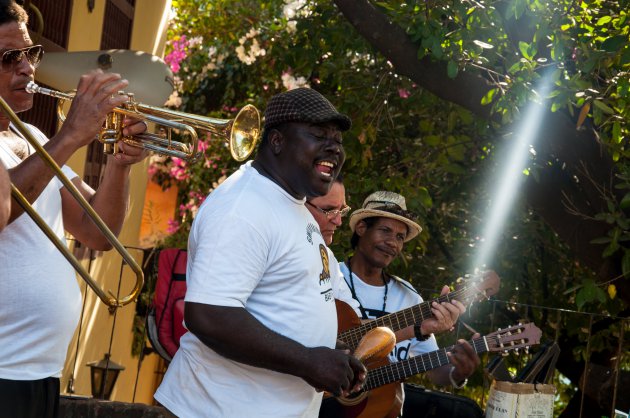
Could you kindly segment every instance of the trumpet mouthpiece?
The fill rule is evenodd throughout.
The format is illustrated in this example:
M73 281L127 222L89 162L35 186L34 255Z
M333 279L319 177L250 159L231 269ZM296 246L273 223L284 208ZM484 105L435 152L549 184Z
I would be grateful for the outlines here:
M31 81L29 81L25 88L26 92L31 94L36 93L39 87L35 82Z

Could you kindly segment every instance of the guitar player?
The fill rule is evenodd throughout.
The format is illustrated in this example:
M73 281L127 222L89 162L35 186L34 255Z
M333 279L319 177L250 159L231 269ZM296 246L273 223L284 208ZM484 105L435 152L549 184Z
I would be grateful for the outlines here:
M351 242L354 253L353 257L340 265L342 272L363 320L370 320L422 303L422 298L408 282L385 272L390 263L400 254L404 244L417 236L422 229L414 220L412 214L406 210L405 197L392 192L380 191L372 194L366 198L361 209L354 211L350 218L350 225L353 235ZM392 362L403 360L411 356L433 351L438 349L433 333L443 332L451 329L459 317L465 310L465 306L457 300L440 304L434 302L431 310L434 317L425 320L420 324L397 332L398 343L388 359ZM452 351L451 364L426 372L431 381L437 385L461 388L469 376L474 372L480 361L470 345L466 343ZM331 416L335 407L325 400L319 417ZM449 289L446 285L442 290L442 294L448 293Z

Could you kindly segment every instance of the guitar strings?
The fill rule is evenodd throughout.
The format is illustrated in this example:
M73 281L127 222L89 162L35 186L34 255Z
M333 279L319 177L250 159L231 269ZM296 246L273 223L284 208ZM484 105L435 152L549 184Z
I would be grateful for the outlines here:
M477 294L479 290L475 285L471 285L440 296L436 299L429 301L425 301L418 305L413 306L397 312L389 314L351 329L345 331L339 334L338 338L353 347L357 346L360 340L366 332L378 326L387 326L394 331L413 325L416 321L416 314L413 312L417 311L422 321L433 316L431 310L430 304L434 301L438 303L449 302L453 299L461 299L465 300Z
M368 376L362 390L370 390L380 386L398 381L413 375L440 367L450 362L446 353L453 350L457 344L431 352L412 357L408 359L374 369L368 371ZM500 343L501 335L495 334L469 341L477 353L482 353L490 350L485 347L488 342L495 347L501 347L505 350L511 350L512 346L503 347ZM409 372L404 372L406 367Z

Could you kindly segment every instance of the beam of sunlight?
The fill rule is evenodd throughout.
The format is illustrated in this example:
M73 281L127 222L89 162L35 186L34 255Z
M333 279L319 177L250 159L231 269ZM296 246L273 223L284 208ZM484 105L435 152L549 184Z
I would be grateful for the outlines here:
M490 264L495 250L499 244L501 234L518 192L530 153L529 149L534 146L542 117L545 108L544 103L552 84L550 75L541 78L536 91L542 103L531 102L523 114L524 116L514 130L514 137L502 153L496 179L495 194L491 200L490 209L485 218L486 222L485 228L479 240L471 271L479 270Z

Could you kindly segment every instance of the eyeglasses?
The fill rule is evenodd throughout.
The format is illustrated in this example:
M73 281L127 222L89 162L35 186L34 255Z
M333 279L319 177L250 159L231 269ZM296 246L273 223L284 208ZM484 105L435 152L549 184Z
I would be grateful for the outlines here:
M2 53L1 66L3 71L13 71L19 63L21 63L25 56L29 63L29 64L36 68L39 64L44 53L42 45L34 45L29 47L18 49L9 49Z
M348 214L351 209L352 208L346 205L340 209L336 209L326 210L320 208L308 201L305 202L322 213L326 215L329 220L333 219L339 215L339 216L344 217Z

